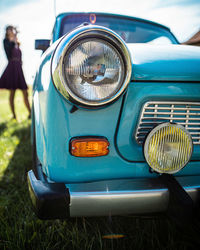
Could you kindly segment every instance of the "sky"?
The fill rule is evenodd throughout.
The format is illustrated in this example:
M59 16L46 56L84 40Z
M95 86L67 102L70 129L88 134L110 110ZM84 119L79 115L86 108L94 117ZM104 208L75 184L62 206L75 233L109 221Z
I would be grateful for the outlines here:
M34 39L50 39L52 30L56 15L63 12L90 11L106 12L124 14L151 20L162 24L170 28L180 42L183 42L190 38L195 33L200 30L200 0L119 0L101 0L99 1L91 0L14 0L0 0L0 76L7 64L6 57L4 51L2 42L4 38L6 24L17 26L20 32L18 36L21 44L21 48L23 56L23 67L27 83L32 84L36 70L40 60L41 52L34 50Z

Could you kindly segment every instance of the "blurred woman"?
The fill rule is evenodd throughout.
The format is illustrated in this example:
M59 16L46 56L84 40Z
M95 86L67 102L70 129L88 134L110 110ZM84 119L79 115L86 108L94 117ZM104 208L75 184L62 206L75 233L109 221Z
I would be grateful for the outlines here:
M30 106L28 98L28 94L27 89L28 89L24 76L22 68L21 51L19 47L19 43L17 37L17 31L15 27L13 26L7 26L6 29L5 38L3 42L6 55L8 60L8 64L0 79L0 88L4 88L10 90L10 92L9 101L14 120L15 119L16 119L15 107L14 102L15 93L16 89L18 89L22 90L25 105L29 113L29 114L28 118L30 118L31 112Z

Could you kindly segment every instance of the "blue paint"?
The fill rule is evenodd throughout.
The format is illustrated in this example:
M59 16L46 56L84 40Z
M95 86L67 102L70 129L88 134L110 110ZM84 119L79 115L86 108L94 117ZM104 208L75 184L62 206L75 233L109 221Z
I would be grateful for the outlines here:
M139 121L140 113L143 106L147 101L169 101L200 102L200 83L194 83L158 82L131 82L127 90L127 93L120 121L119 131L117 137L117 144L120 152L127 160L132 161L145 161L143 154L143 149L136 141L135 136L137 125ZM200 145L195 145L194 147L192 159L195 160L200 160Z
M44 172L50 180L57 182L71 183L126 178L144 178L155 177L158 175L149 173L149 168L143 157L142 146L137 144L134 135L141 110L144 103L148 101L158 101L162 100L171 101L200 101L200 49L189 47L176 45L162 46L153 46L145 44L135 44L129 45L130 52L132 57L133 69L132 81L129 85L126 93L113 103L107 106L95 110L80 108L74 113L69 113L73 105L60 94L55 88L51 78L50 65L50 61L57 44L60 41L56 41L47 51L42 57L40 66L37 73L34 86L34 102L33 106L37 148L37 155L42 164L42 168ZM110 152L107 156L90 158L80 158L70 155L69 150L69 143L71 138L79 136L102 136L107 138L110 143ZM200 158L200 146L195 146L192 161L182 170L176 175L193 175L200 174L199 162ZM59 32L64 14L56 19L53 36L54 41L59 38ZM119 118L119 128L115 146L115 135Z
M200 81L200 49L199 47L183 45L156 45L156 46L145 44L128 44L129 49L132 57L133 67L132 80L137 80L146 81L144 80L152 81L156 80L157 81Z

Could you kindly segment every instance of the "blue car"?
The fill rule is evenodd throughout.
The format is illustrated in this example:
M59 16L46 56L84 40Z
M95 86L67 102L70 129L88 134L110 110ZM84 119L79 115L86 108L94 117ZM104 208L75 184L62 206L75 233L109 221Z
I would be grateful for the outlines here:
M103 13L62 13L56 19L51 40L36 40L35 47L44 51L35 79L33 89L32 124L33 169L28 172L28 184L31 199L37 215L40 219L50 219L87 216L102 216L128 214L140 215L144 214L161 213L168 211L174 204L183 209L185 214L198 204L200 185L200 48L191 46L181 45L167 27L153 22L133 17Z

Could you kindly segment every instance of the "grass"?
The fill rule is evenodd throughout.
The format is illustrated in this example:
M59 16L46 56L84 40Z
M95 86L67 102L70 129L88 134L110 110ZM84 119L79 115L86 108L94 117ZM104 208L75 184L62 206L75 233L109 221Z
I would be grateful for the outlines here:
M165 217L139 217L129 216L111 217L89 218L78 218L62 220L46 221L42 221L37 218L33 212L28 192L26 178L26 173L31 167L30 123L27 118L28 114L24 106L21 93L17 91L16 100L15 99L18 121L11 120L11 114L8 103L8 92L2 89L0 92L0 249L21 249L53 249L84 249L118 249L122 250L129 249L163 249L167 250L178 249L197 249L198 234L196 235L190 232L188 228L177 228L174 224ZM112 240L102 238L105 234L124 234L123 238Z

